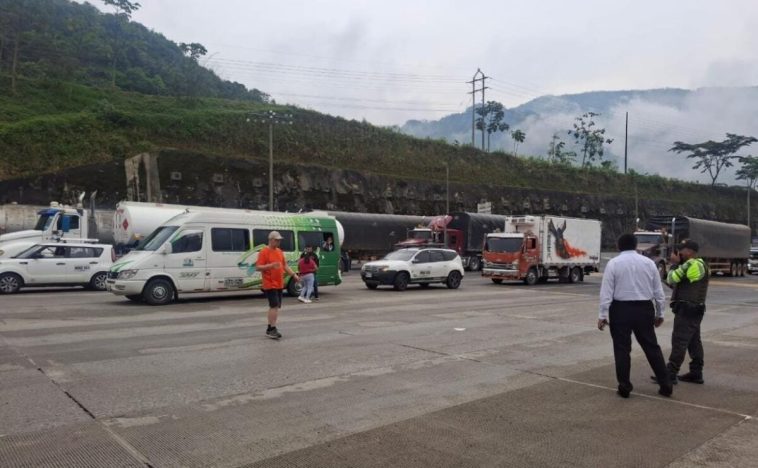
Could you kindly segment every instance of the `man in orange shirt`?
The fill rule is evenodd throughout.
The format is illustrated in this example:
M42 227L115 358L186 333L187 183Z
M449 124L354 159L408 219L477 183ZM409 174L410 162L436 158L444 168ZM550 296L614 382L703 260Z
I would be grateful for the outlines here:
M276 326L279 310L281 309L284 285L284 272L288 274L296 281L300 281L299 277L287 264L284 254L280 248L282 237L278 231L271 231L268 237L268 246L263 248L259 254L256 264L256 270L262 272L262 284L263 290L267 297L269 303L268 320L268 327L266 332L266 336L272 339L279 339L283 336L278 331Z

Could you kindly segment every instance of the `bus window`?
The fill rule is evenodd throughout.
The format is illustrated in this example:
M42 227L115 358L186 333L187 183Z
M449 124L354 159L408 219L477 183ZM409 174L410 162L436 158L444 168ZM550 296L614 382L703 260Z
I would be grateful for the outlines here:
M281 230L277 230L283 238L280 245L281 250L287 252L292 252L296 251L293 231ZM274 230L272 229L255 229L253 232L253 238L254 246L263 245L268 245L268 234Z

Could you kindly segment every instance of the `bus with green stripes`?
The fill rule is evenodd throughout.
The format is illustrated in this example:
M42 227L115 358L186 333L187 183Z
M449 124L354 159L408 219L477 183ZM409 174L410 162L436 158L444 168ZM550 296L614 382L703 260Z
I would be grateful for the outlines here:
M342 280L340 269L340 247L344 237L344 229L334 217L322 212L312 212L304 214L293 214L246 210L204 211L187 210L165 222L141 242L137 248L115 262L109 273L107 282L108 290L117 295L154 305L168 304L184 294L260 290L262 283L261 273L254 269L258 254L268 241L268 234L276 229L283 236L281 247L292 270L297 271L298 261L306 246L312 246L318 256L320 267L317 274L319 286L339 285ZM293 296L299 293L300 285L292 278L286 277L285 283L288 293Z

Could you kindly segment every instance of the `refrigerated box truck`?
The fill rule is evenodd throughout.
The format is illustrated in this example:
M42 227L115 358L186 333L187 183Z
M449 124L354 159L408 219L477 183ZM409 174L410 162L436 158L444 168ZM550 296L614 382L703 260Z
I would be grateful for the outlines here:
M507 217L505 223L503 232L487 234L483 252L484 267L481 274L498 284L508 280L520 280L529 285L554 279L566 282L576 282L583 281L585 275L598 271L600 260L601 238L601 223L597 220L572 218L553 216L538 216L527 215Z

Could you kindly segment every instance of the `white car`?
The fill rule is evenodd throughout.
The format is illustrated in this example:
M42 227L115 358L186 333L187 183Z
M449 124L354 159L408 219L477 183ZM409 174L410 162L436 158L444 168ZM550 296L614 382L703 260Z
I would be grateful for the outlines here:
M750 252L750 256L748 260L747 270L748 274L758 273L758 248L751 248Z
M103 244L50 242L37 244L25 250L12 258L0 258L0 294L12 294L25 287L46 286L84 286L90 289L101 291L105 291L108 272L115 259L115 254L111 245Z
M427 287L433 283L441 283L452 289L458 288L464 275L464 269L460 256L453 250L437 248L418 249L413 247L394 251L387 255L381 260L367 263L362 267L361 274L362 279L369 289L375 289L380 285L392 285L395 290L401 291L406 289L409 284L418 284L422 287Z

